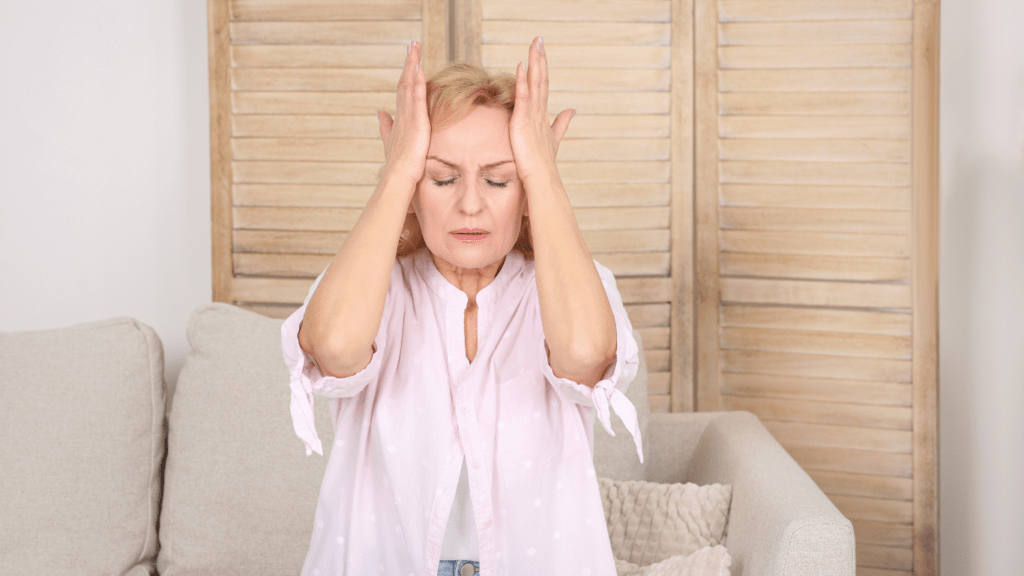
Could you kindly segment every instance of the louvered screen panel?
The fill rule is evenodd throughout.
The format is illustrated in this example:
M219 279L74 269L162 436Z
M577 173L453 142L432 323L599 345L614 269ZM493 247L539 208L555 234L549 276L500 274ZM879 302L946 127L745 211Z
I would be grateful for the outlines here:
M856 526L858 573L866 575L928 573L929 557L915 564L915 542L925 550L933 528L922 515L915 524L915 489L934 485L934 476L915 479L915 445L915 436L915 314L929 312L915 308L915 193L934 193L914 184L915 17L913 0L699 0L696 9L698 282L698 409L753 411ZM934 380L916 383L934 389Z
M414 38L424 43L424 67L428 74L446 61L446 3L433 0L339 0L215 0L210 3L212 151L213 161L214 300L232 302L275 317L285 316L303 301L311 282L332 260L372 192L383 157L375 111L395 109L395 89L406 55L406 47Z
M594 258L614 273L633 325L642 333L649 373L650 403L654 411L670 411L675 400L678 409L692 409L692 328L683 327L693 315L686 312L692 272L692 147L691 103L692 47L679 45L682 38L689 38L690 22L680 23L686 34L673 37L673 2L662 0L612 0L600 3L485 0L462 11L455 28L456 44L464 49L463 59L479 62L486 68L513 73L518 62L527 60L528 47L535 36L543 36L549 63L551 118L566 107L578 110L559 149L559 168L587 246ZM688 91L675 111L680 121L673 123L673 99ZM673 68L674 47L685 63Z

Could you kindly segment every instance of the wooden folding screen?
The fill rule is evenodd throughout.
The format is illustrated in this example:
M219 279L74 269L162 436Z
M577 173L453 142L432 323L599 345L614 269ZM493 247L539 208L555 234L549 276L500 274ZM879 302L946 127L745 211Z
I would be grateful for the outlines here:
M697 280L697 406L699 410L748 410L756 414L855 525L860 575L934 574L936 570L936 252L935 189L937 2L902 0L697 0L695 13Z
M643 335L650 374L651 408L657 411L740 409L753 411L856 526L859 575L937 574L936 319L937 0L619 0L550 2L542 0L210 0L214 297L280 318L301 303L312 280L335 255L371 193L382 156L374 111L394 109L394 89L409 40L423 41L427 73L457 59L511 72L534 36L544 35L550 64L552 115L569 106L578 110L559 152L560 168L587 245L596 259L614 272L633 324Z

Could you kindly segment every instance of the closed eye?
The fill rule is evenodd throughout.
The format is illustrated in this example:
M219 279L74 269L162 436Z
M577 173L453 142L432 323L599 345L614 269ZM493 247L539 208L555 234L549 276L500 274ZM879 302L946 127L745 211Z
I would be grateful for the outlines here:
M450 185L454 183L455 179L454 177L446 180L439 180L435 179L434 182L435 186L441 187Z
M493 181L488 179L486 181L489 185L500 188L504 188L508 186L508 181L501 182Z

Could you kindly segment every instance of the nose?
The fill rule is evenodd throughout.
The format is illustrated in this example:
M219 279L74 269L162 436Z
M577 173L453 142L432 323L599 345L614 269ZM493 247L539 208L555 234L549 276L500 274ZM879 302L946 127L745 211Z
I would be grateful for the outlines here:
M470 178L460 179L458 186L458 207L461 212L468 215L476 214L481 210L482 206L481 190L479 182L475 179Z

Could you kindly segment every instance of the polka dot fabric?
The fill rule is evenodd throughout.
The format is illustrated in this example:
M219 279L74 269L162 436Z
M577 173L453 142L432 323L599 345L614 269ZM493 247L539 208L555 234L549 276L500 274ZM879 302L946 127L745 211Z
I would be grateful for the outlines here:
M319 495L312 537L301 576L394 575L436 576L442 545L462 467L466 464L481 576L519 576L523 574L611 575L616 569L593 463L593 416L611 433L610 412L615 411L631 433L641 459L642 449L635 408L623 394L638 369L638 346L611 271L594 261L616 318L617 359L594 388L555 376L548 363L533 263L514 250L507 255L495 279L477 294L477 353L472 363L466 358L464 318L468 297L437 270L426 249L395 262L373 357L365 370L346 378L325 377L298 345L297 335L305 304L282 324L282 346L291 377L291 411L294 429L309 453L325 454L313 425L312 394L329 397L336 441L326 447L329 459Z

